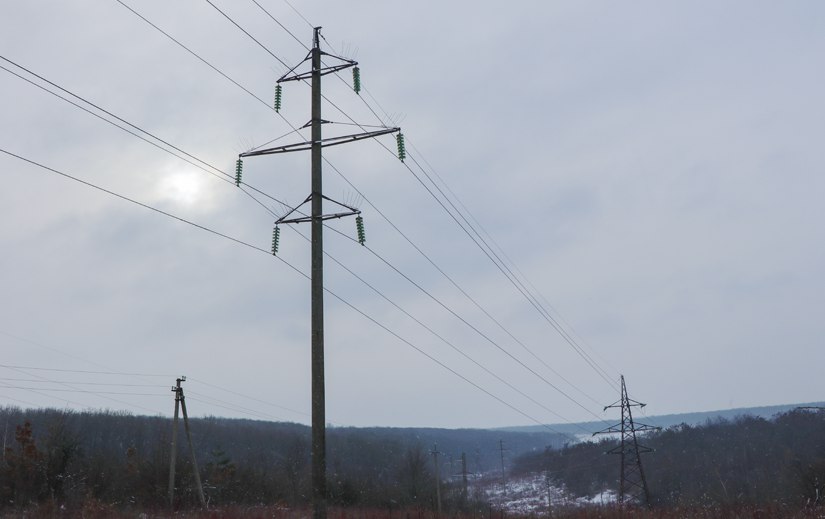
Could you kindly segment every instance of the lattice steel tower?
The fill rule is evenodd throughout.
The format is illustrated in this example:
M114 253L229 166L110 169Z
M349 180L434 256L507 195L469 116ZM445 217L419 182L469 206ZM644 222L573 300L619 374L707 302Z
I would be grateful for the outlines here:
M618 499L619 505L638 504L650 507L650 497L640 455L654 450L638 443L637 433L657 430L661 428L633 422L631 407L643 407L647 405L628 398L624 376L621 374L621 399L612 405L607 406L603 409L621 408L621 422L602 431L597 432L592 435L607 434L620 434L620 444L606 453L611 454L617 454L621 455L620 483Z

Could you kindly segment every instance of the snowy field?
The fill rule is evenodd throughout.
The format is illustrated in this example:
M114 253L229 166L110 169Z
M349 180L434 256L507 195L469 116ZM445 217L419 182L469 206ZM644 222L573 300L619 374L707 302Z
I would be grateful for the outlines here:
M577 498L570 495L562 488L554 485L552 481L548 483L544 476L532 476L524 478L508 480L506 485L502 485L501 480L493 481L489 479L480 480L474 484L481 486L475 489L481 493L495 506L509 513L526 515L548 513L548 499L551 507L565 507L590 504L603 505L615 502L616 496L613 491L607 491L585 498Z

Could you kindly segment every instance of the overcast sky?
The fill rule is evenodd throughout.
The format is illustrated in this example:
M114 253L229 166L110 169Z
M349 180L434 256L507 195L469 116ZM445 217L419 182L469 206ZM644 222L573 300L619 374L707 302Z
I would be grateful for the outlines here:
M410 158L398 161L392 136L325 149L325 195L363 210L368 249L357 244L353 218L331 222L326 235L326 287L348 303L326 295L327 418L337 425L476 427L618 419L600 408L617 400L617 378L624 373L632 398L646 402L648 415L823 400L825 216L824 3L816 1L645 2L331 1L258 0L300 43L250 0L211 0L290 67L305 58L314 25L323 26L323 50L359 60L364 88L360 100L350 87L350 71L323 79L325 120L402 126ZM190 413L309 422L309 281L280 260L0 153L0 289L0 404L172 414L174 377L185 374ZM0 23L0 54L230 174L238 153L279 137L309 121L309 86L284 83L282 119L252 94L269 103L284 66L203 0L122 0L250 92L239 88L114 0L5 2ZM0 148L268 251L275 216L235 186L94 117L0 69ZM309 153L247 158L243 181L286 204L297 205L309 194ZM447 214L458 207L572 340L566 341ZM308 227L282 228L279 258L309 273ZM324 136L355 133L353 125L328 124ZM52 90L50 86L1 59L0 65ZM252 192L275 215L285 206ZM282 137L276 145L308 139L306 132Z

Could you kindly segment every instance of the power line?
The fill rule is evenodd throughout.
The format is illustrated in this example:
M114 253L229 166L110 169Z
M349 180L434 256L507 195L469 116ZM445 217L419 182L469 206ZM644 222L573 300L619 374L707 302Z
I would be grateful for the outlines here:
M195 163L170 151L140 135L82 106L7 68L0 65L1 69L58 98L89 114L122 130L146 142L191 164L220 179L231 183L231 181L223 178ZM195 158L164 140L137 126L123 119L109 111L86 99L54 83L40 75L21 65L5 57L0 55L1 59L54 87L91 106L142 133L147 135L176 150L200 162L197 158ZM228 176L228 174L218 170L218 172Z
M45 377L38 375L33 375L21 369L7 366L2 366L7 369L31 376L35 376L43 381L56 383L76 392L85 393L91 393L101 397L101 398L122 404L132 407L138 408L151 413L156 411L133 403L128 402L103 394L104 392L96 392L83 390L79 390L71 385L63 382L55 382ZM3 383L2 386L8 388L20 389L32 392L37 394L44 395L41 391L46 391L46 389L38 388L16 387ZM50 396L46 394L45 396Z
M196 396L195 400L224 409L230 410L251 416L270 419L273 418L277 421L285 421L282 417L262 412L236 404L198 393L194 393L195 395L199 395L199 399ZM191 396L193 393L189 392L188 398L192 399Z
M42 377L33 379L28 378L0 377L0 381L23 382L41 382L45 381L56 384L68 384L84 386L140 387L167 388L167 385L149 384L138 384L114 382L97 382L49 379ZM76 370L23 366L0 365L0 367L11 369L15 368L48 371L57 371L84 374L100 374L118 376L148 376L168 378L170 375L152 375L106 371ZM15 339L91 364L106 367L97 363L84 358L70 355L59 349L49 346L0 330L0 334L6 335ZM238 395L275 407L299 414L306 414L285 407L252 397L235 393ZM230 392L232 391L204 381L194 380L190 376L189 381ZM263 416L274 416L259 412ZM228 403L221 400L215 399L217 402Z
M553 384L497 343L487 335L455 312L413 280L401 272L393 265L385 260L371 249L365 245L368 250L438 304L487 341L521 366L536 376L562 395L575 404L598 419L602 419L565 392ZM386 297L384 298L402 311L440 339L446 344L457 351L500 381L529 399L533 402L561 419L573 423L522 392L476 361L408 313L396 305ZM369 287L375 289L365 281L361 280Z
M310 28L314 27L312 23L304 17L302 13L298 10L287 0L282 0L307 23Z
M408 164L404 163L405 166L444 210L512 284L551 326L598 375L614 389L618 387L603 368L579 345L543 306L532 293L518 278L490 245L432 179L426 171L412 156L413 161L447 202L473 232L471 234L467 229L413 171ZM205 0L266 51L283 64L284 62L237 23L215 6L210 0ZM256 2L252 0L260 8L274 21L297 40L301 42L284 25ZM355 120L329 99L324 96L322 97L357 126L361 126ZM380 122L385 123L363 97L358 96ZM550 367L534 353L519 341L520 344L547 367ZM305 21L309 22L300 12L287 2ZM379 141L380 145L386 149L389 153L395 155L392 151ZM475 219L462 203L466 213ZM474 238L474 233L484 245ZM339 175L346 180L340 172L336 169ZM457 196L453 193L456 200L460 202ZM324 159L326 163L331 165L328 160ZM342 80L339 74L335 74ZM375 209L375 205L370 204Z
M256 0L251 0L255 5L259 7L262 11L285 31L294 39L308 51L310 50L309 46L308 46L299 38L293 33L283 24L277 19ZM294 6L293 8L287 1L287 4L295 10ZM304 17L301 15L302 19ZM310 24L310 25L312 29L312 25Z
M406 310L348 267L326 252L325 255L347 272L378 295L452 349L495 378L535 404L564 421L578 426L570 420L557 413L505 380L449 341ZM401 271L391 263L368 246L363 245L367 250L410 283L495 347L504 353L521 366L535 375L569 400L599 420L604 420L596 414L536 372L458 314L451 308ZM351 241L357 241L335 229L329 229ZM309 241L307 237L296 230L303 239ZM584 431L590 432L579 426Z
M248 395L237 392L233 390L210 383L189 377L188 382L194 382L238 396L274 407L290 412L306 416L309 416L309 413L296 410L276 404Z
M591 432L554 411L516 387L476 360L406 310L348 267L326 252L325 255L347 272L382 298L444 343L477 366L527 399L560 419L578 427L589 434ZM445 309L452 315L457 318L494 346L506 354L520 365L537 376L551 387L593 416L598 420L604 420L553 384L534 371L499 345L489 337L463 318L448 306L368 246L364 245L369 251L410 283ZM351 241L356 242L353 238L333 228L328 229ZM310 239L296 230L295 230L305 241Z
M274 58L287 69L291 68L286 63L245 29L218 7L210 0L204 0L240 30L256 43L264 50Z
M122 2L119 1L121 0L118 0L123 6L127 8L132 12L148 23L153 27L158 30L171 39L176 43L181 46L188 51L197 57L202 61L203 61L209 65L212 66L202 58L196 54L187 47L186 47L173 37L164 31L162 30L154 24L149 21L149 20L142 16L138 13ZM248 33L248 31L246 31L230 18L222 11L215 6L210 1L209 3L225 16L234 24L241 30L244 32L260 45L263 47L263 45L257 40ZM175 147L167 142L160 139L153 135L152 136L152 137L157 139L174 148L189 156L194 158L200 162L204 162L202 161L201 161L195 157L185 152L184 152L178 148ZM106 113L115 117L122 121L124 121L123 120L119 118L110 112L106 112ZM282 61L270 51L267 49L268 53L269 51L273 56L274 57L280 61ZM150 135L152 134L150 134L144 130L138 128L139 130L148 134ZM341 110L341 109L336 106L337 109L343 113L346 113ZM560 377L564 380L569 383L570 382L563 378L565 377ZM227 176L229 176L229 175L223 172L220 172ZM214 69L219 72L221 72L215 68L215 67L211 67ZM272 211L270 210L264 206L270 213ZM127 122L127 124L130 124L131 126L135 126L130 123ZM99 109L101 108L96 106L98 105L92 105L95 106ZM212 167L214 168L212 169L218 169L213 167L215 166L209 166ZM143 138L137 135L136 135L134 136L138 136L139 138ZM152 144L156 146L158 146L155 144L150 142ZM264 194L265 196L269 196L264 193L261 194ZM244 89L245 91L249 92L248 90ZM83 108L85 111L85 108L81 107L79 108ZM111 124L111 120L106 122L110 122ZM577 388L576 389L580 391L582 391ZM283 203L279 201L277 201L280 203ZM92 115L96 115L98 114L94 114ZM556 374L555 370L553 370ZM225 74L221 74L224 75L225 77ZM177 156L180 158L182 157ZM103 110L104 112L106 111L104 110ZM352 120L351 117L350 120ZM554 388L556 387L554 386L553 386ZM576 387L574 386L573 386L574 388ZM38 86L40 85L35 85ZM169 150L164 150L167 151ZM185 160L187 159L182 159ZM339 173L340 175L340 170ZM53 84L52 82L51 84ZM239 84L238 86L240 86ZM74 95L73 93L72 95ZM71 102L70 100L69 102ZM348 115L347 117L349 117ZM120 127L119 125L118 127ZM146 141L148 142L150 141ZM189 162L188 160L187 162ZM201 169L203 169L202 167ZM219 169L218 171L220 171ZM259 201L258 203L260 203ZM550 369L552 370L552 368ZM334 106L334 103L333 104ZM380 118L379 119L380 121ZM254 197L253 198L254 200ZM256 200L257 202L257 199ZM552 387L552 384L551 385Z
M244 411L236 408L232 406L227 406L208 401L208 400L195 397L186 397L190 400L202 403L216 407L246 415L258 418L268 419L272 417L272 416L261 414L262 413ZM283 421L279 418L275 417L277 421Z
M309 279L308 275L279 256L273 256L269 251L233 237L125 196L32 160L0 148L0 152L45 170L75 181L92 188L178 221L184 223L248 248L256 250L276 259L303 277ZM538 420L479 385L398 334L336 293L325 287L324 291L366 319L448 371L502 404L533 422L555 433L563 434L550 426ZM10 367L1 363L0 367ZM58 369L51 369L55 371L63 371Z
M456 371L437 359L394 332L370 316L340 297L336 293L328 292L334 297L347 306L362 316L409 346L418 352L448 371L489 396L537 424L557 434L565 434L536 419L505 401Z
M269 103L265 101L217 68L162 29L150 21L121 0L114 0L125 8L173 41L192 55L229 81L269 108L270 107Z
M107 368L107 366L79 357L67 353L52 347L44 345L35 341L18 336L2 330L0 330L0 334L4 335L13 339L45 349L73 359L82 361L103 368Z
M167 388L167 386L161 386L157 384L139 384L117 383L86 382L82 381L67 381L49 380L49 382L60 384L73 384L82 385L103 386L126 387L138 387ZM28 379L9 377L0 377L0 380L20 382L40 382L44 379Z
M36 390L29 390L29 392L50 398L57 399L68 404L76 405L82 408L90 409L94 409L93 407L70 400L58 397L54 395L50 395L45 393L42 393ZM0 384L1 389L7 386L4 384Z
M24 67L0 55L0 58L8 62L24 71L82 101L133 128L161 142L198 162L206 165L227 176L230 175L217 168L161 138L126 120L90 101L60 86ZM35 83L4 67L0 66L1 68L39 88L85 111L90 114L127 132L136 137L193 165L215 176L215 174L198 165L191 161L186 159L127 129L97 114L78 104ZM398 269L371 249L370 252L375 255L410 282L453 314L478 332L480 332L439 300L405 275ZM475 363L512 388L538 405L554 414L563 420L570 421L556 413L534 399L528 396L481 365L470 357L467 357ZM333 258L333 260L372 289L376 290L373 286L368 284L364 279L359 277L355 273ZM416 319L417 322L432 332L431 329ZM497 347L509 355L508 352L496 344ZM457 349L455 346L447 342L450 347ZM398 308L403 311L401 307L394 303L393 304ZM579 406L585 409L580 403L574 401ZM305 240L309 240L306 236L301 235ZM555 386L548 382L554 389L558 389ZM273 212L264 206L270 213L274 214ZM381 296L387 298L382 293L378 292ZM270 197L282 204L284 203ZM410 314L405 311L408 316L412 317ZM482 333L485 338L490 339ZM566 397L570 397L562 392ZM462 351L461 353L466 356Z
M69 392L90 394L99 395L119 395L142 396L153 396L166 398L167 394L149 393L119 392L117 391L97 391L60 388L51 388L33 387L8 385L4 384L3 387L11 389L32 390L41 391L64 392Z
M564 319L560 312L556 309L540 291L521 270L515 262L507 254L504 250L478 220L455 193L432 165L426 159L423 155L414 145L414 143L410 143L410 148L414 150L421 158L424 163L452 196L464 211L475 224L493 244L497 250L509 263L521 277L532 289L534 293L538 294L537 300L540 298L545 305L556 314L559 320L571 330L573 334L579 337L579 340L584 341L576 332L572 325ZM620 371L603 358L607 365L617 373ZM592 350L598 355L598 352L590 348ZM615 389L619 388L614 383Z
M558 323L527 288L523 285L504 262L467 219L455 206L412 155L410 158L447 202L473 232L469 232L466 228L444 204L441 200L420 178L407 163L403 163L408 170L442 208L500 271L509 281L556 331L603 380L613 387L617 387L606 372L592 359ZM324 97L329 103L357 126L364 128L332 101ZM375 141L390 154L395 156L394 152L381 142L377 140ZM340 171L325 160L349 184L354 187ZM367 105L379 121L383 123L374 110ZM374 205L367 200L374 209L376 209ZM538 357L528 349L532 355ZM478 241L473 235L477 235Z
M286 119L284 115L274 110L272 106L232 78L168 33L126 4L121 0L115 0L129 11L189 53L214 71L257 100L271 111L276 113L294 131L300 131ZM283 205L287 205L271 196L248 184L243 183L252 190ZM250 195L251 198L262 205L259 201ZM219 171L231 177L226 172ZM269 210L265 205L265 209Z
M176 43L205 63L218 72L218 69L210 64L203 58L198 55L193 51L187 47L186 47L176 39L164 31L144 17L138 14L137 12L130 8L120 0L115 0L117 1L126 7L132 12L148 23L153 27L158 30L169 38ZM280 62L285 65L285 62L279 58L270 50L265 46L258 40L254 38L251 34L242 27L234 20L216 6L210 1L206 0L208 3L225 17L239 29L252 39L260 46L263 48ZM337 109L349 119L358 126L361 127L361 125L357 123L347 114L334 103L324 96L324 98L333 106ZM355 188L344 175L328 161L325 157L323 160L329 165L340 175L354 188ZM293 128L293 131L297 131L297 128L286 120L282 114L279 114L283 120ZM548 382L545 377L537 374L537 375L551 385L555 389L559 390L556 386ZM406 168L418 178L407 164ZM392 153L387 147L382 144L385 149L391 153ZM452 216L452 214L445 207L445 211ZM527 368L532 372L536 375L536 372L530 368ZM558 390L564 394L567 398L571 398L562 391ZM229 77L222 73L220 74L227 78ZM375 208L374 204L369 202L372 207ZM419 180L426 188L426 185L419 179ZM455 221L461 226L460 222L457 220ZM527 366L520 361L517 361L525 366ZM586 410L590 413L593 414L591 410ZM249 92L245 87L243 90ZM513 355L508 352L506 353L511 356ZM363 194L356 189L363 197ZM268 108L272 109L268 104L267 105ZM392 226L397 230L398 230L396 226ZM472 237L468 232L468 234L472 239ZM581 404L577 404L579 405L584 408ZM387 220L386 216L383 217ZM438 200L437 197L433 196Z
M458 353L489 374L535 404L564 421L577 426L585 432L590 433L589 431L554 411L505 380L439 334L430 327L414 316L385 294L330 254L325 252L325 255L340 267L393 306ZM366 247L370 252L445 309L498 348L508 354L522 366L527 367L497 344L420 285L404 274L391 263L369 247ZM548 384L587 412L594 416L597 420L602 420L599 416L588 409L548 381L542 378ZM355 239L331 227L328 229L355 243ZM309 241L308 237L291 227L295 232L305 240ZM249 398L253 398L222 388L220 389ZM285 408L290 411L306 415L307 414Z
M49 368L29 366L10 365L6 364L0 364L0 367L12 369L22 369L46 371L75 373L92 374L101 374L119 376L157 377L168 378L172 375L160 374L136 373L125 372L103 371L80 370L59 368ZM0 152L15 156L2 149L0 149ZM27 159L21 159L41 167L40 165L26 160Z
M405 310L347 267L342 264L331 256L327 254L333 261L359 280L392 305L410 318L437 338L452 349L492 376L535 404L562 420L577 426L584 431L590 432L569 420L528 395L477 361L420 320ZM449 311L458 317L454 312L434 297L433 299ZM431 297L433 297L428 292L418 285L410 280L414 284ZM582 406L586 411L590 411ZM594 416L599 417L593 413Z
M537 298L518 278L479 232L475 228L432 179L426 171L412 156L413 161L433 185L479 239L487 248L482 247L465 228L440 201L435 195L405 163L407 168L429 193L468 235L485 255L499 268L508 280L556 331L603 380L615 389L619 388L611 379L609 375L575 340L556 320ZM434 173L441 181L473 221L480 226L472 214L430 165ZM357 96L382 124L387 125L376 112L362 96ZM327 101L355 124L360 127L350 116L334 103L325 97ZM545 362L530 351L541 363L550 368ZM495 243L489 233L482 229L485 234ZM389 118L388 113L375 101L384 113ZM381 144L389 153L395 155L385 145ZM338 73L336 75L341 81L347 83ZM511 264L515 267L515 263L508 258ZM487 250L497 259L491 257ZM370 95L371 99L375 100L374 96ZM520 341L518 342L526 349Z
M1 59L92 107L108 115L130 127L175 150L172 151L86 108L48 89L21 75L2 66L0 68L13 75L91 115L133 136L138 138L162 151L178 158L224 182L234 184L232 175L209 163L187 152L146 130L124 119L81 96L70 91L23 66L1 55ZM241 187L242 192L271 214L277 217L274 212L243 187ZM251 185L244 183L244 186L284 206L281 201ZM207 167L215 171L210 171Z
M470 219L484 234L495 247L498 252L494 251L492 246L473 228L474 231L501 262L503 266L508 262L520 274L522 279L528 283L533 290L532 293L518 278L509 268L507 270L519 283L532 298L542 309L548 318L555 320L539 299L533 292L541 294L527 277L518 267L518 266L507 254L484 227L450 187L444 179L417 149L412 142L409 147L420 155L422 160L428 167L445 188L461 207ZM585 351L565 329L559 323L559 334L575 349L579 350L587 357L585 360L590 359L597 365L593 366L597 373L601 372L602 378L606 378L606 382L618 390L619 386L611 379L609 374ZM574 329L549 302L546 297L542 296L545 302L571 330ZM426 173L423 167L413 159L417 166ZM501 253L507 261L501 260L497 253ZM427 174L427 177L433 185L437 184ZM444 198L448 199L447 195L439 190ZM456 211L460 212L458 208L453 205ZM472 223L467 222L472 227Z
M502 273L509 281L556 331L603 380L613 387L618 388L603 368L596 363L576 342L540 303L536 298L512 272L506 264L457 208L432 179L414 157L410 155L410 158L428 179L472 231L471 234L463 225L411 168L408 164L403 163L407 169L443 209ZM519 344L544 365L576 389L583 392L559 374L525 345L513 337ZM356 125L360 126L344 111L334 103L325 98L335 108ZM352 187L356 189L341 172L327 161L330 166ZM363 98L359 96L382 124L381 119ZM377 141L388 153L394 156L394 152L381 142ZM475 234L486 247L482 246L472 235ZM377 210L375 206L364 196L370 206ZM506 333L512 337L511 333L505 329ZM482 309L488 317L489 313ZM470 299L481 308L471 297ZM493 320L500 326L499 321ZM390 221L382 214L385 220ZM420 252L420 248L414 247ZM427 257L428 261L433 262ZM465 292L459 288L462 293Z
M412 169L406 162L403 163L406 168L422 186L481 251L498 269L505 277L556 331L602 379L615 388L615 384L606 373L574 340L530 292L518 279L504 262L457 208L432 179L412 154L408 154L409 158L424 174L430 182L464 222L464 225L432 190ZM394 152L384 144L380 142L378 143L389 153L394 156ZM333 103L345 116L350 117ZM468 226L473 232L467 231ZM373 208L376 207L370 203Z
M407 168L423 186L427 189L436 201L441 204L447 214L451 216L456 222L479 247L490 259L505 275L511 283L513 283L516 287L531 303L535 307L536 305L534 301L530 300L529 296L523 291L524 290L512 281L512 280L502 268L490 255L478 242L455 217L446 206L445 207L439 199L426 185L412 170L409 165L404 164ZM579 403L573 399L563 391L553 384L548 381L547 379L536 372L514 356L509 352L505 349L501 347L495 342L490 340L486 335L482 334L484 337L486 339L492 343L498 348L504 352L513 359L527 369L532 373L540 378L562 394L564 396L569 399L573 401L578 405L594 416L598 419L601 419L590 410L586 408ZM257 44L265 49L269 53L275 57L283 64L285 63L279 58L270 50L262 44L256 39L247 31L242 27L234 20L227 15L213 4L210 0L204 0L209 4L218 11L238 28L248 36L254 40ZM344 111L333 102L324 96L321 96L328 102L346 117L354 124L362 129L366 128L357 122ZM343 175L340 171L336 168L324 157L324 162L331 166L333 170L337 172L346 182L363 196L363 194L347 179ZM519 342L522 346L524 348L535 357L538 359L539 357L528 348L523 343ZM559 374L548 365L542 361L546 367L550 368L552 371L558 375ZM556 330L564 337L563 331L556 326ZM461 319L464 323L469 325L467 321L459 317L456 313L452 313ZM381 146L391 153L393 153L382 143L380 143ZM563 377L560 377L566 382L572 386L572 384ZM470 325L476 331L480 333L477 328ZM373 204L367 200L373 208L375 208L374 204ZM537 306L536 308L541 315L541 311ZM576 350L576 347L572 342L571 344ZM604 378L606 379L610 384L610 380L608 378ZM403 276L409 281L411 280L407 277ZM591 397L591 400L595 401L596 400ZM416 285L418 288L422 288L420 286ZM463 217L459 211L459 215ZM553 323L551 317L551 325ZM424 170L424 174L427 175L425 171ZM383 217L387 220L386 216ZM569 338L566 339L570 342ZM393 224L393 227L397 229ZM288 124L292 125L287 121ZM442 191L442 196L444 196L443 193ZM419 166L420 170L422 168ZM293 125L293 129L295 129L294 127ZM438 188L438 186L435 187ZM377 113L376 116L377 118ZM380 117L379 120L380 122ZM483 242L483 237L482 240ZM495 255L494 251L493 252ZM506 269L506 264L505 267ZM365 198L366 201L366 197ZM449 199L448 200L449 203ZM466 223L466 219L465 220Z
M604 371L592 359L569 335L524 286L517 278L491 247L444 193L416 160L413 154L409 154L410 159L419 168L447 202L473 232L471 234L467 229L423 182L416 174L416 177L430 194L486 256L490 259L508 280L558 333L581 357L594 371L610 385L615 387L615 384ZM406 167L411 171L411 167Z
M468 294L427 255L379 209L353 184L347 178L342 172L331 163L325 159L326 163L346 182L377 212L381 215L384 220L424 257L463 294L478 307L484 311L485 315L490 315L477 301ZM431 297L433 297L421 287L385 260L371 249L368 247L366 248L403 277L409 281L415 286L420 289L426 294ZM541 362L547 367L575 389L595 402L595 400L573 384L544 362ZM501 349L501 347L487 336L456 314L459 319L472 328L478 333L482 335L485 339L493 343L497 348ZM560 390L554 385L528 367L527 369L538 376L546 382L552 387L571 400L570 396ZM523 366L526 366L505 350L502 350ZM522 343L516 339L524 348L534 356L537 356ZM600 420L602 419L589 410L586 411L595 416ZM504 329L511 337L515 338L510 332ZM412 170L407 166L411 173L418 178ZM386 149L392 153L385 145L380 144ZM576 403L582 408L581 404ZM439 304L443 304L436 300ZM452 314L452 310L448 309ZM497 320L493 319L499 324Z

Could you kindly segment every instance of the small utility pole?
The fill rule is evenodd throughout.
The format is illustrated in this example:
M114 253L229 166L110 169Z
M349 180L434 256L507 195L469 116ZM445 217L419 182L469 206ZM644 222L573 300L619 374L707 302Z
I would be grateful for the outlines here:
M171 452L168 493L170 507L174 508L175 473L175 469L177 450L177 438L181 390L182 377L176 380L176 386L171 389L175 394L175 402L173 423L171 447Z
M646 404L629 399L627 393L624 376L621 374L621 400L603 409L616 408L621 408L621 422L604 430L592 434L620 434L620 445L606 453L611 454L617 454L621 455L620 484L618 502L620 506L631 504L642 504L650 509L651 504L649 492L641 461L641 454L654 451L652 449L639 444L637 438L637 433L642 432L659 430L662 428L633 422L631 407L644 407Z
M468 475L467 464L466 453L462 452L461 456L462 472L462 499L465 503L468 498Z
M182 410L184 421L184 426L192 462L193 473L200 503L202 507L206 507L206 503L200 478L198 466L191 436L187 411L183 389L179 388L181 410Z
M312 495L314 519L326 519L326 471L324 347L323 220L361 214L360 211L324 196L322 188L322 148L400 131L399 128L384 128L376 131L322 139L322 124L329 122L322 119L322 106L321 77L354 66L355 91L360 91L360 74L357 70L357 62L332 55L320 49L320 26L313 29L313 46L306 58L277 80L275 109L280 111L281 95L281 82L311 80L311 120L307 124L311 129L311 141L272 148L255 150L240 154L237 164L236 184L241 185L242 158L263 155L309 150L311 154L311 193L307 199L275 222L276 228L273 237L273 254L277 254L277 240L278 224L285 224L311 222L311 337L312 465ZM323 203L325 199L342 207L345 211L332 214L323 214ZM307 202L311 202L311 216L288 218ZM309 72L296 72L297 67L309 60L312 68ZM359 240L363 245L363 224L358 216ZM326 65L322 62L322 56L335 60L336 64ZM399 132L399 155L402 160L403 140Z
M501 471L502 485L503 495L506 495L507 487L505 468L504 461L504 452L510 449L505 449L503 440L500 440L500 451L501 467Z
M436 484L437 506L437 513L440 518L442 511L441 499L440 484L440 473L439 462L438 458L440 453L437 448L437 444L434 444L431 453L434 459L435 476Z
M184 426L192 462L193 473L200 503L202 507L206 507L206 503L201 482L196 458L191 436L188 417L183 390L181 386L181 382L185 381L187 377L183 376L176 380L176 385L172 389L175 394L175 406L173 424L172 447L170 466L169 495L170 506L174 507L175 464L177 452L177 436L179 409L183 411Z
M552 516L552 501L551 486L550 467L549 463L550 455L550 447L546 445L545 450L545 485L547 494L548 512L548 516Z

